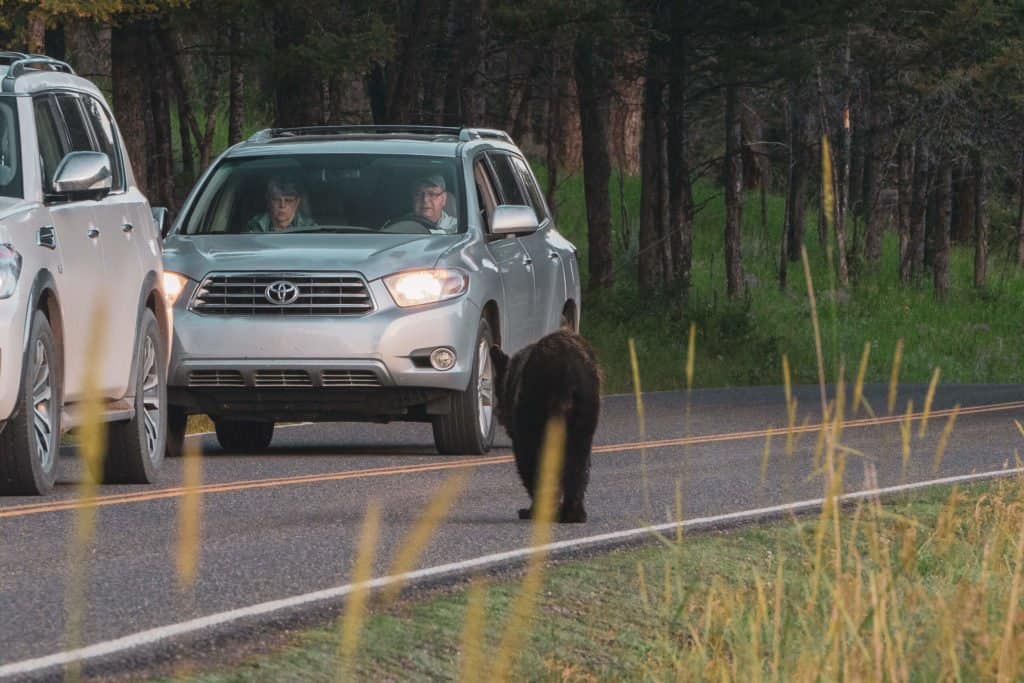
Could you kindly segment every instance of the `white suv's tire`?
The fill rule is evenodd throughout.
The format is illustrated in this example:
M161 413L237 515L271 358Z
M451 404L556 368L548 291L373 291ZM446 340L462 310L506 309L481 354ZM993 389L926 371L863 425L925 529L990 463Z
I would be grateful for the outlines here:
M35 495L44 494L52 490L56 476L59 451L62 402L61 359L48 321L40 310L33 314L22 370L17 408L14 415L0 435L0 493L15 495Z
M495 431L493 372L489 350L493 342L493 336L488 322L482 318L479 325L473 360L473 368L467 389L454 395L451 401L451 412L446 415L435 416L432 421L434 439L437 450L442 454L482 454L487 452L492 445Z
M134 376L134 417L127 421L112 423L109 427L109 448L104 464L104 483L134 484L153 483L164 459L167 428L167 412L166 353L157 320L149 309L143 311L136 343Z
M259 451L268 447L272 440L274 429L274 422L244 421L220 418L215 421L215 429L219 444L227 451L236 452L246 452Z

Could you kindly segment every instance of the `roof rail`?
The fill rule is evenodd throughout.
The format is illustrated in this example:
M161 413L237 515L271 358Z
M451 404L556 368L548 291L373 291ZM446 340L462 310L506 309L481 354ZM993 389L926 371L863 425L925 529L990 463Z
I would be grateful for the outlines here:
M429 125L349 125L327 125L287 128L272 128L262 132L270 139L311 135L375 134L385 135L394 134L458 135L461 131L458 127L435 126Z
M2 90L6 92L12 92L17 78L29 71L54 71L74 75L75 73L71 66L67 63L44 55L24 53L11 51L0 51L0 65L8 64L8 70L2 82Z
M475 139L495 139L510 143L514 142L506 132L497 129L475 128L462 128L459 133L459 137L461 141L467 141Z

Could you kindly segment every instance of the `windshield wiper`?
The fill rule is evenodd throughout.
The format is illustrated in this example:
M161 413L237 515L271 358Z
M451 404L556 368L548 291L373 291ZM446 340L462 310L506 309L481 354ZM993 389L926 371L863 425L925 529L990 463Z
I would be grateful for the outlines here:
M355 226L317 226L308 228L293 230L287 230L282 234L291 234L314 233L322 232L329 233L355 233L378 232L370 228Z

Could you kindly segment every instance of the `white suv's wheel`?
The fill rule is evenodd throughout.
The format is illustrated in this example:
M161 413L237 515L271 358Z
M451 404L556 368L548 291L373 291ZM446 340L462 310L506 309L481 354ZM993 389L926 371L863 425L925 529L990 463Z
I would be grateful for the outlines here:
M485 319L480 320L473 362L473 369L467 389L454 395L451 402L451 413L434 417L432 422L435 445L441 454L484 454L490 449L494 435L494 377L489 351L493 338L489 325Z
M49 323L40 310L33 314L22 370L17 410L0 436L0 493L18 495L34 495L46 493L52 489L56 476L62 406L62 386L60 370L60 359Z
M111 424L109 428L109 451L104 464L104 483L153 483L164 458L167 426L166 417L166 355L157 320L148 308L143 314L138 335L133 376L135 381L134 417L130 420Z

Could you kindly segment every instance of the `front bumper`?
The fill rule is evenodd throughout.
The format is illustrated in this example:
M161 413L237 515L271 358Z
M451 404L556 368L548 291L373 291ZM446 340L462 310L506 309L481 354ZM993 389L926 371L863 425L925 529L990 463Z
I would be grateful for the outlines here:
M271 405L277 399L286 403L286 392L309 390L320 401L334 395L339 410L330 414L347 414L348 397L360 397L372 406L382 405L381 416L394 415L392 398L399 397L398 403L411 405L409 396L417 397L418 405L466 388L470 379L481 310L467 295L448 302L416 308L398 308L379 279L368 284L376 308L369 313L354 317L197 315L179 302L174 311L174 333L169 380L172 403L189 406L189 410L206 413L214 395L231 397L226 404L217 398L216 405L236 405L239 398L230 392L245 389L261 405ZM454 349L458 361L449 371L436 371L423 361L432 349L442 346ZM401 393L405 389L426 390L422 396ZM373 414L372 407L359 414Z

